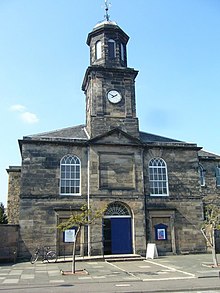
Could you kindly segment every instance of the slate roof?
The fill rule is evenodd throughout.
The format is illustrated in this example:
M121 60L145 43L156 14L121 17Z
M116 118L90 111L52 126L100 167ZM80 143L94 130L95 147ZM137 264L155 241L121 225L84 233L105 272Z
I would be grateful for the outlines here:
M24 136L23 140L27 140L32 139L30 140L44 139L48 138L49 139L53 138L66 139L88 140L89 138L85 129L85 125L84 124L71 127L56 130L48 132L40 133L37 134ZM140 141L143 143L152 143L156 142L167 143L184 143L185 145L185 142L165 137L153 134L140 131Z
M62 141L63 140L67 140L88 141L89 137L86 131L84 123L83 125L79 125L71 127L64 128L48 132L45 132L32 135L28 135L23 137L23 140L54 140L54 141L58 140ZM170 138L149 133L141 131L140 132L140 137L139 139L141 143L146 144L152 144L156 143L157 144L164 143L166 144L176 146L174 145L183 146L190 146L197 147L197 145L195 144L189 143L182 141ZM220 160L220 155L214 154L210 152L205 151L198 148L198 156L202 159L207 159L211 160L214 159Z
M144 143L161 142L181 143L185 143L185 142L169 138L153 134L149 133L143 132L140 131L140 140Z
M202 159L206 159L213 160L211 159L217 160L215 159L220 160L220 155L215 154L202 150L201 149L198 153L198 156Z
M77 126L65 128L48 132L41 133L33 135L28 135L23 138L25 140L37 140L42 138L47 139L45 138L52 139L50 138L68 139L87 140L89 139L85 130L85 125L77 125Z
M86 131L84 123L83 125L79 125L56 130L48 132L40 133L32 135L28 135L23 137L23 140L76 140L85 140L83 141L89 140L89 137ZM181 145L181 144L186 145L193 145L182 141L157 135L141 131L140 130L140 135L139 139L141 143L171 143Z

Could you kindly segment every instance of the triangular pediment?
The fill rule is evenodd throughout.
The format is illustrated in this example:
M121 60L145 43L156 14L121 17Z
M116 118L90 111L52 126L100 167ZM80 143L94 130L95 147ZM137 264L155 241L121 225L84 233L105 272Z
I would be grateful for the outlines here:
M89 140L90 143L99 144L107 144L130 145L137 145L141 144L140 140L135 137L132 136L118 128L115 128L111 130L110 131L103 134L95 137Z

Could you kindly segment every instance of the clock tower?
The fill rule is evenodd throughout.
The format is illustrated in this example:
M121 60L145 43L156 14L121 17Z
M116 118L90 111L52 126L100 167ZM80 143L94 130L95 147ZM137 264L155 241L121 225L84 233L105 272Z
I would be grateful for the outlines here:
M114 22L108 18L104 21L97 24L89 34L87 39L87 43L90 48L90 65L86 71L82 86L82 88L86 96L86 129L91 138L105 133L115 128L119 128L129 134L137 138L139 137L139 124L136 115L135 90L135 78L139 72L131 68L127 67L127 43L129 39L128 35Z

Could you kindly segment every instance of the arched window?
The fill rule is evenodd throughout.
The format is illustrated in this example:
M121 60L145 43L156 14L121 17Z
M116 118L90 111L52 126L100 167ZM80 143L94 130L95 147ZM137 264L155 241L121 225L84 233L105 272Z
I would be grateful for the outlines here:
M66 155L61 159L60 166L60 194L70 195L79 194L80 194L80 190L81 172L81 166L80 161L78 157L73 155Z
M216 186L219 187L220 187L220 166L218 166L217 165L215 174L216 176Z
M101 42L102 41L97 41L95 47L95 56L96 60L101 58L102 57Z
M110 204L109 204L106 211L105 210L104 216L130 216L130 213L127 207L121 203L119 202L114 202Z
M115 49L116 45L114 40L110 39L108 41L108 53L109 59L112 59L116 57Z
M125 46L122 42L120 47L122 48L120 48L121 54L121 60L124 61L125 61Z
M199 164L199 170L200 184L201 186L205 186L205 170L201 164Z
M149 172L150 190L150 194L153 196L167 196L168 194L168 182L167 169L166 164L164 160L160 158L153 158L149 163Z

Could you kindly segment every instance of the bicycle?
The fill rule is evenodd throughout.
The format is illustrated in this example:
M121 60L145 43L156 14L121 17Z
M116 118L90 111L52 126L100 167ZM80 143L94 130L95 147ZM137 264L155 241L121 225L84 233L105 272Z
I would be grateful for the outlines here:
M31 261L30 259L31 264L33 264L37 261L39 257L43 260L41 261L44 262L45 260L50 263L51 262L56 262L57 260L57 255L55 251L51 250L50 251L50 247L37 247L34 254L31 257Z

